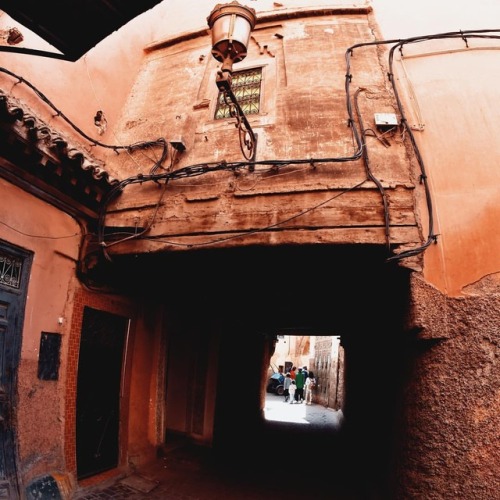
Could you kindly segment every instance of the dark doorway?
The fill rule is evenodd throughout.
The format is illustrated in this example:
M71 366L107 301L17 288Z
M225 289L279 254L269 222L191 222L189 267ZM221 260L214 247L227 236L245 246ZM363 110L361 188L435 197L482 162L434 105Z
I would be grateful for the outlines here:
M129 322L127 318L87 307L84 311L78 369L77 392L77 417L76 434L77 456L77 470L78 480L117 467L119 460L119 438L120 394L124 348Z
M20 354L27 284L31 265L32 255L20 249L0 242L0 498L6 498L14 500L19 498L16 463L17 447L15 432L15 413L17 376Z

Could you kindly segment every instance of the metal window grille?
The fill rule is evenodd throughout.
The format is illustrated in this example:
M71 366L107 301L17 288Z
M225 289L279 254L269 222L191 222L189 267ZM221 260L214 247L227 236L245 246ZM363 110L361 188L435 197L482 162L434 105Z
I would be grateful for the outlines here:
M21 279L22 263L22 259L17 258L11 255L4 254L0 253L0 284L3 285L18 289L20 288Z
M258 114L260 110L261 82L262 80L262 67L233 73L231 86L234 95L245 115ZM231 118L230 106L226 103L223 92L219 92L215 114L215 119Z

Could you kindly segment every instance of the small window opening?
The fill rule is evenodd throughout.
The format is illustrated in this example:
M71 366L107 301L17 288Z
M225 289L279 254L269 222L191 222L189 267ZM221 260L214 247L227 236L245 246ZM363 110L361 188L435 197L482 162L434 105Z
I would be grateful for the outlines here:
M15 256L0 252L0 285L2 285L17 289L20 289L21 283L22 267L23 263L22 259Z
M42 332L41 335L38 364L38 378L41 380L58 380L58 375L60 363L60 351L62 338L60 334L56 333Z
M255 68L248 70L234 72L232 76L232 90L239 104L245 115L256 114L260 113L261 80L262 82L262 68ZM222 119L231 117L230 103L226 103L223 92L219 92L215 114L215 119Z

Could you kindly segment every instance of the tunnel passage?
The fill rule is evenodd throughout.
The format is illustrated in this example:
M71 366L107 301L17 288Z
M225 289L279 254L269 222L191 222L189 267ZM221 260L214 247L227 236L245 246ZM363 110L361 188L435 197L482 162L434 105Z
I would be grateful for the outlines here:
M290 457L304 457L303 465L314 464L315 476L343 482L355 472L360 479L356 487L384 489L389 481L394 444L397 440L400 396L404 388L409 351L406 340L406 326L409 304L409 271L386 261L386 248L365 246L314 246L260 247L193 251L133 258L133 266L123 257L118 262L127 269L128 283L132 282L131 269L139 269L162 284L162 297L183 336L189 329L189 321L202 330L204 324L216 325L220 347L218 363L213 449L219 461L236 466L235 474L243 467L256 474L273 470L265 463ZM263 378L269 362L268 342L279 328L327 332L340 336L345 352L345 420L340 432L310 432L287 425L266 424L261 413Z
M315 498L325 498L318 493L313 495L314 489L323 493L333 486L350 495L355 491L355 496L345 498L389 498L394 446L398 436L399 403L405 380L405 360L408 356L406 346L394 337L399 333L382 328L378 319L365 337L352 340L356 332L350 331L345 346L345 363L346 401L343 424L338 428L310 428L304 425L282 422L266 421L257 411L257 397L252 398L249 386L259 386L260 340L256 335L247 334L244 339L247 355L239 357L237 369L230 360L234 360L231 345L235 341L229 337L223 344L217 396L217 417L215 426L214 447L218 459L227 466L227 459L237 464L235 473L240 474L240 466L269 481L273 462L300 464L305 477L311 474L315 479L314 488L308 487L307 493ZM384 340L378 339L383 334L389 337Z

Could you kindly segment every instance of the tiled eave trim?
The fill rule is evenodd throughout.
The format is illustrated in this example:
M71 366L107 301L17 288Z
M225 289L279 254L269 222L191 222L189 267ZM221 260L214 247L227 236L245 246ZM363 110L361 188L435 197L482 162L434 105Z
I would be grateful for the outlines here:
M119 180L110 177L108 173L104 169L102 163L93 158L59 134L54 132L49 126L36 117L16 99L7 95L4 91L0 89L0 116L7 116L11 127L25 142L30 144L44 154L55 159L59 159L63 156L72 161L78 160L82 170L91 174L92 178L101 183L103 182L111 187L117 184Z
M285 10L274 12L266 12L257 14L257 25L272 22L274 23L288 20L309 17L316 17L338 15L367 15L372 12L372 6L364 7L348 7L326 8L304 8L289 10ZM149 44L143 49L146 53L172 46L182 42L206 36L210 33L208 27L203 29L187 32Z

